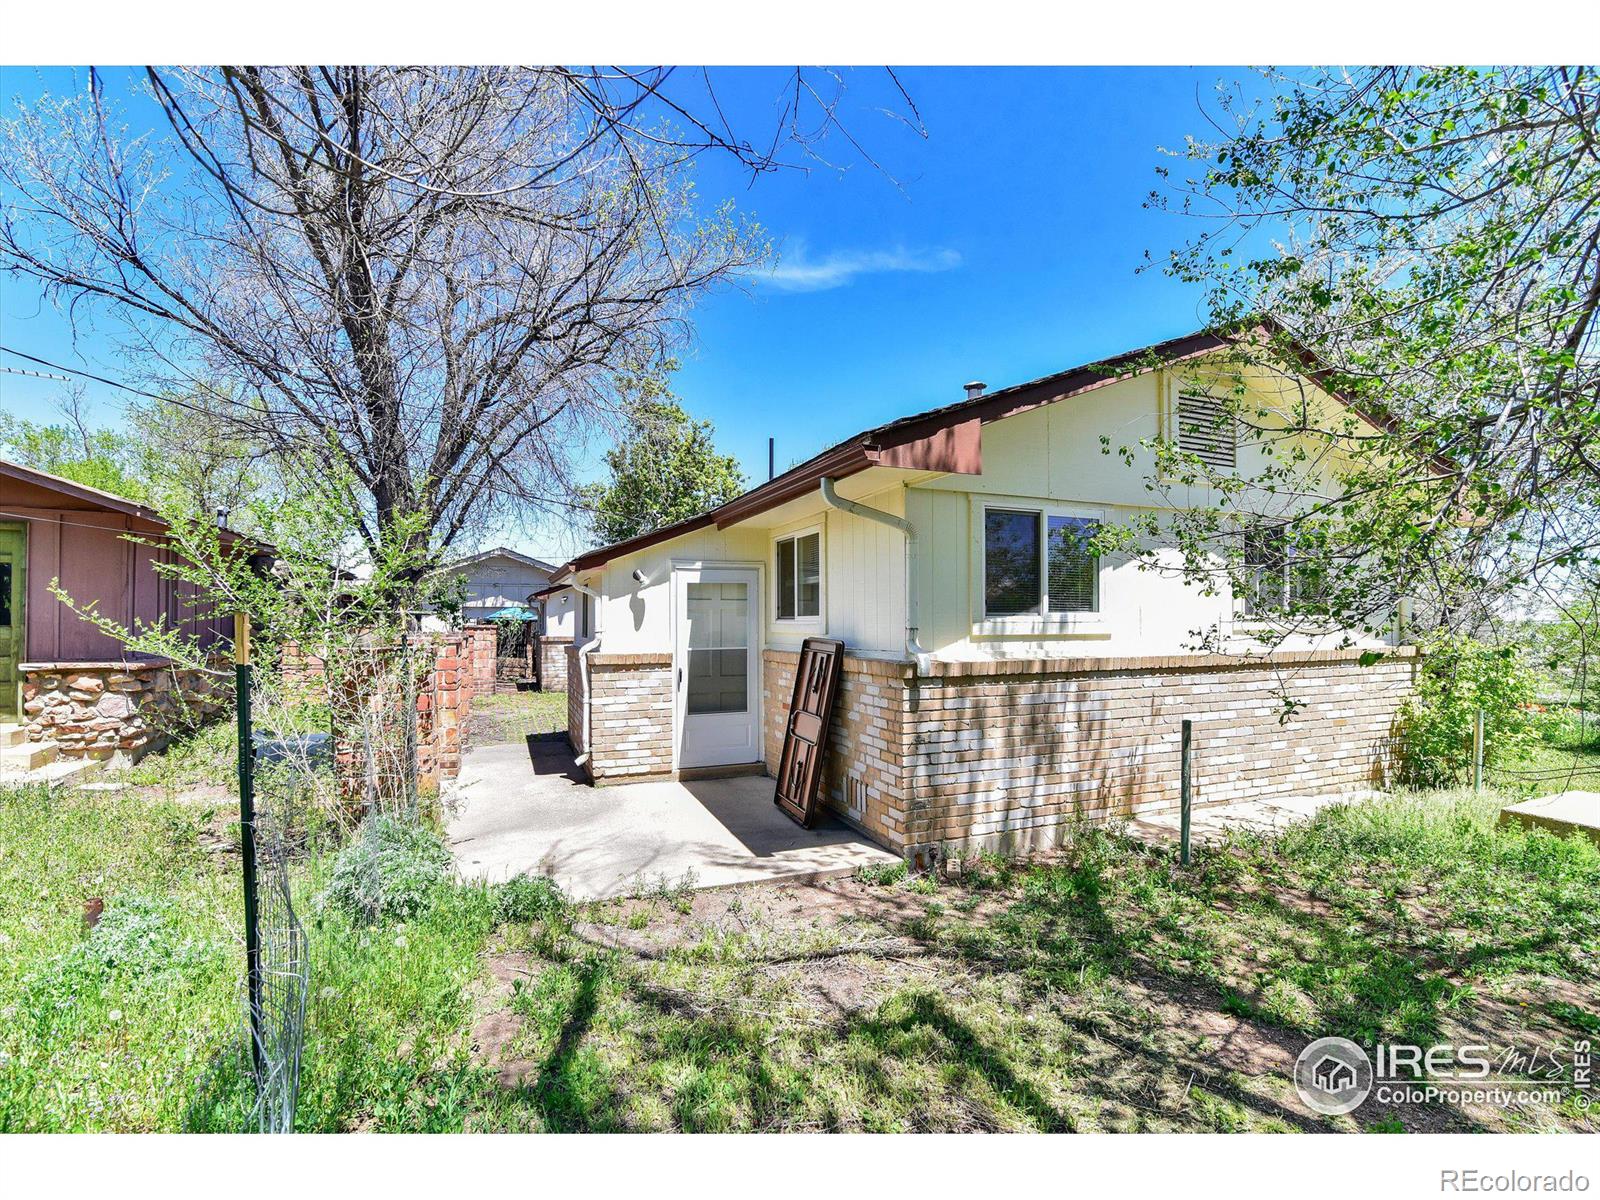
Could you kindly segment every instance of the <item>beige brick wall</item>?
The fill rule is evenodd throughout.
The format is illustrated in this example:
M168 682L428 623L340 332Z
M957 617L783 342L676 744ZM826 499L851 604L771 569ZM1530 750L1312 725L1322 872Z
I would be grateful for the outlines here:
M573 643L571 638L540 636L539 642L541 691L558 692L567 690L568 652Z
M912 707L907 786L918 842L966 842L1027 849L1053 844L1067 823L1178 807L1181 721L1192 720L1192 793L1196 804L1358 788L1382 782L1388 772L1394 714L1413 685L1415 659L1409 655L1362 667L1355 652L1285 656L1269 666L1254 658L1112 660L1106 666L1023 674L947 674L919 681Z
M567 680L568 739L575 753L580 755L585 751L583 713L587 689L587 683L580 654L580 647L569 643L566 648Z
M904 743L907 665L845 656L831 729L831 740L822 787L825 804L887 846L898 849L907 843L904 783ZM776 776L793 692L798 653L768 650L763 655L764 750L767 772Z
M589 657L589 688L591 695L590 732L592 751L587 770L596 784L627 782L668 775L672 772L674 711L671 656L666 654L594 654Z
M948 842L1031 849L1052 845L1069 822L1173 808L1179 804L1180 725L1184 717L1194 721L1192 779L1196 804L1363 787L1382 780L1388 768L1393 715L1412 687L1415 661L1409 653L1363 668L1355 651L1282 655L1272 663L1223 656L937 664L929 676L914 679L906 666L846 656L824 786L828 805L893 849ZM796 654L767 650L764 691L767 770L776 771L793 683ZM1285 720L1285 696L1299 705Z

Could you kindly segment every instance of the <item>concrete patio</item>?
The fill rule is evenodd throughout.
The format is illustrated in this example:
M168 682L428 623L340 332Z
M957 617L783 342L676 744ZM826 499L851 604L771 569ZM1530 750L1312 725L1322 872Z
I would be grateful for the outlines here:
M850 873L866 865L899 861L896 857L830 817L810 831L800 828L774 807L772 779L748 776L689 782L654 782L599 788L586 784L563 735L547 735L516 744L487 745L468 749L450 799L449 840L462 877L497 882L522 874L547 875L575 899L610 898L686 882L696 889L759 882L805 882Z
M1369 791L1287 796L1196 806L1191 811L1191 843L1203 844L1219 841L1231 831L1245 829L1260 832L1274 832L1295 824L1310 821L1321 809L1335 805L1359 803L1379 793ZM1131 835L1154 844L1177 844L1181 836L1181 815L1177 810L1137 815L1128 821L1127 830Z

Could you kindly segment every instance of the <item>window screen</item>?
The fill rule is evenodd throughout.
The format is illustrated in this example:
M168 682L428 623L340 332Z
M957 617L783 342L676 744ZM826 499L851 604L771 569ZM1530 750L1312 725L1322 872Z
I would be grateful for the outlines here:
M985 613L990 617L1039 612L1041 594L1040 513L988 509L985 514Z
M781 539L777 544L776 582L777 596L777 616L780 620L796 618L796 568L795 539Z
M820 617L820 533L813 533L781 539L776 544L776 560L775 581L777 618L781 620Z
M1097 559L1090 551L1090 542L1098 530L1098 523L1088 519L1052 515L1048 519L1048 612L1091 612L1097 610Z
M1204 396L1183 394L1179 398L1177 408L1178 443L1180 450L1193 454L1209 466L1236 467L1236 431L1234 419L1221 402Z
M1245 593L1241 607L1244 615L1262 615L1283 610L1287 598L1286 573L1287 558L1285 533L1282 527L1247 528L1244 535Z

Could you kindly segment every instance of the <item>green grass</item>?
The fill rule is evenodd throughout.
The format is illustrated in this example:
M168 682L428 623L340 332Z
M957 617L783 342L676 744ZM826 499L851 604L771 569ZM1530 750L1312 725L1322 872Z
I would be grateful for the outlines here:
M1590 713L1586 722L1576 709L1555 709L1549 715L1543 737L1526 759L1488 770L1487 779L1494 786L1535 794L1544 794L1571 789L1600 791L1600 716Z
M232 787L236 778L237 749L238 743L236 725L231 719L212 723L188 737L177 741L163 752L145 756L140 762L116 771L109 777L137 787L157 787L172 791L208 787Z
M537 692L528 691L474 697L470 720L470 736L472 741L479 744L519 742L527 736L564 731L567 725L567 697L565 692Z
M0 789L0 989L0 1130L141 1130L182 1128L191 1086L237 1029L236 987L240 922L236 876L201 848L200 837L216 815L208 810L130 793L55 793L41 788ZM107 923L123 910L154 900L163 907L145 926L142 952L112 963L91 954L83 907L96 896L105 899Z
M1600 852L1584 841L1495 826L1496 796L1457 792L1406 796L1321 814L1312 825L1200 852L1193 867L1106 830L1082 830L1056 859L1032 864L974 857L952 881L892 870L836 885L828 908L773 887L568 907L537 886L514 891L445 885L415 919L363 925L315 902L329 882L330 856L300 864L296 888L311 940L312 974L299 1127L306 1130L996 1130L1593 1129L1578 1108L1492 1114L1399 1108L1328 1121L1304 1114L1283 1066L1312 1037L1547 1040L1594 1035L1600 939ZM200 848L228 823L227 809L171 802L157 788L119 793L0 791L0 1130L240 1129L247 1106L239 1039L237 857ZM82 904L104 896L107 914L94 934L84 932Z

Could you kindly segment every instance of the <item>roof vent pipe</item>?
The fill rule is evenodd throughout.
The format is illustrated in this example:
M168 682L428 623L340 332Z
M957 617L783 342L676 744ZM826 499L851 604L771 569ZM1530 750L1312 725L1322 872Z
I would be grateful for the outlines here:
M985 393L987 384L981 381L972 381L963 385L968 400L976 399Z

